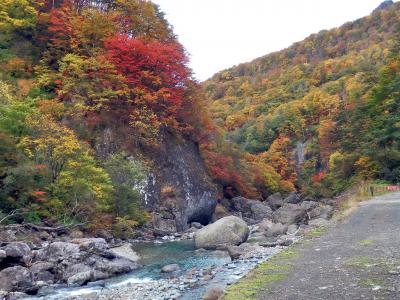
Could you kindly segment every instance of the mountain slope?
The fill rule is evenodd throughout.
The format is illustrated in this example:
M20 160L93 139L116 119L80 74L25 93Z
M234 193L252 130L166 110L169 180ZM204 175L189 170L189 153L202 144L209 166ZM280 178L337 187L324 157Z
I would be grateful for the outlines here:
M311 35L303 41L294 44L288 48L220 72L202 84L211 105L211 115L216 124L225 130L227 139L238 145L242 150L255 154L273 166L284 179L292 181L305 190L314 183L319 183L334 167L334 161L340 160L343 165L342 175L344 182L335 181L333 190L340 190L357 174L362 178L380 178L390 180L398 180L397 163L384 162L368 153L367 138L372 129L374 123L361 112L371 99L371 92L379 80L379 70L393 58L393 49L397 47L398 38L396 34L400 25L400 2L389 5L383 5L369 16L345 24L341 27Z

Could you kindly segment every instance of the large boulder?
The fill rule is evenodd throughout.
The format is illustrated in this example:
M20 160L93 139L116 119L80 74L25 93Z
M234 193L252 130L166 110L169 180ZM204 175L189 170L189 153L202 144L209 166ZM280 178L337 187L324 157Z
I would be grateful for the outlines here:
M300 205L294 204L285 204L273 213L273 221L276 223L280 223L288 225L299 223L303 220L306 214L306 211Z
M275 210L281 207L284 203L282 197L280 193L276 193L271 195L267 198L267 201L270 207L274 210Z
M61 261L65 259L76 259L80 257L81 253L78 244L76 244L65 242L53 242L46 247L41 249L36 252L35 259L37 261L42 261L57 262Z
M8 292L15 291L20 291L24 292L31 291L35 289L32 281L32 276L31 272L27 268L19 266L15 266L4 269L0 272L0 289Z
M214 249L219 246L226 245L238 245L244 242L248 237L249 233L249 229L247 225L243 220L238 217L234 216L229 216L221 219L197 231L194 237L195 241L196 248Z
M26 243L20 242L12 242L8 244L2 249L5 251L6 256L4 259L4 261L10 264L24 263L25 265L28 261L29 262L32 257L32 253L30 248Z

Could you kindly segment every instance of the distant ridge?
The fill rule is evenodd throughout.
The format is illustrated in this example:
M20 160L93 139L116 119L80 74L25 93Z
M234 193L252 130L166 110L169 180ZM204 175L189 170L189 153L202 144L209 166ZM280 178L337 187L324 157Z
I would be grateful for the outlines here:
M381 10L385 9L393 5L395 3L391 0L386 0L380 4L377 8L373 10L373 14L374 13Z

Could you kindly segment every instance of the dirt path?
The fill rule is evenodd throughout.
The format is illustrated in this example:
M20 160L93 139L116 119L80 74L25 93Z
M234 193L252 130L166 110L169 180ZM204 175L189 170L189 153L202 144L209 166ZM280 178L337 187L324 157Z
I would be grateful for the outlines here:
M314 230L304 241L253 271L251 275L229 288L224 299L288 299L292 300L333 299L400 299L400 193L392 193L361 203L359 207L350 217L325 231L321 230Z

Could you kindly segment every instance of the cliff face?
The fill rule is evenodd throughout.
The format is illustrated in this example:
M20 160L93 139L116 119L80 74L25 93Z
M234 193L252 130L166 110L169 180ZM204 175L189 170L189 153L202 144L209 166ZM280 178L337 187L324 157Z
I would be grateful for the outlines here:
M150 213L151 219L148 225L157 233L163 235L187 229L190 222L199 222L203 224L208 224L215 209L217 196L217 187L208 175L206 170L197 145L192 141L177 136L164 131L159 138L159 144L157 148L138 151L139 147L135 148L134 151L127 151L136 160L145 160L148 166L146 183L141 189L142 206ZM119 152L129 138L116 129L107 128L98 137L95 147L98 156L106 157L111 153Z
M146 153L153 161L151 172L148 177L147 185L143 188L143 205L152 212L153 226L162 231L168 232L181 231L187 228L189 222L198 222L206 224L210 221L216 205L217 188L212 182L207 173L197 145L191 141L184 140L176 138L172 134L164 133L161 148L153 153Z

